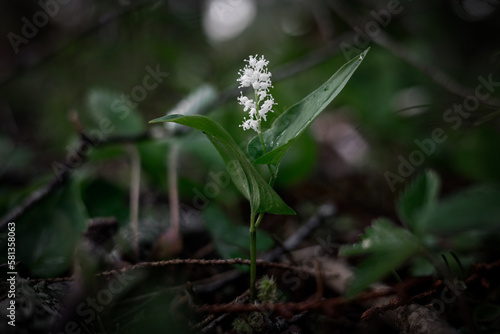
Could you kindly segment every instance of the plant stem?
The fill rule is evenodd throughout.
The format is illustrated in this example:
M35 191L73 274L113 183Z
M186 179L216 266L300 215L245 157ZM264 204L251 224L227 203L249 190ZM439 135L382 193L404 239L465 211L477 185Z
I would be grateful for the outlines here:
M251 260L250 269L250 302L254 304L255 298L255 294L256 272L256 228L254 220L255 220L255 213L252 212L251 216L250 227L250 240L251 238L250 249ZM263 215L259 215L259 219L260 217Z
M171 228L177 237L179 233L180 215L179 208L178 179L177 171L178 149L178 144L174 142L171 146L171 150L168 154L168 159L167 163L168 167L168 179L169 199Z
M130 223L132 232L133 246L132 244L135 260L138 261L139 259L139 245L138 230L139 208L140 187L141 175L141 164L139 152L135 143L128 146L130 157L131 180L130 191Z
M261 127L261 119L258 115L259 115L259 105L257 92L255 89L254 94L255 98L256 114L257 112L258 121L258 135L262 146L263 152L263 154L266 154L267 152L262 134ZM267 164L268 169L271 176L272 179L274 174L272 167L271 169L271 165Z
M265 214L261 212L257 218L257 221L255 221L255 214L256 213L252 212L250 222L250 236L251 240L250 249L251 258L250 271L250 302L254 304L255 298L256 270L256 229L260 224ZM259 107L257 92L254 91L255 95L255 99L256 111L258 119L258 135L262 146L263 154L267 153L261 129L261 119L262 118L258 117ZM277 177L278 167L274 168L273 169L271 164L267 164L270 175L269 184L272 188Z

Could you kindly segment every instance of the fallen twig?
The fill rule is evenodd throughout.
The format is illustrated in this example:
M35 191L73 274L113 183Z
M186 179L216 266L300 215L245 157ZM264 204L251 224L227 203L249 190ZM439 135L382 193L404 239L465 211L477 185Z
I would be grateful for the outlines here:
M356 299L350 300L340 297L317 300L315 299L299 302L286 302L274 303L252 304L220 304L212 305L192 306L193 309L199 312L206 313L228 313L251 312L276 312L276 314L290 319L296 312L313 311L317 311L329 315L334 315L339 307L350 303L364 301L375 299L386 296L393 293L392 289L384 291L376 292L369 292L359 295Z

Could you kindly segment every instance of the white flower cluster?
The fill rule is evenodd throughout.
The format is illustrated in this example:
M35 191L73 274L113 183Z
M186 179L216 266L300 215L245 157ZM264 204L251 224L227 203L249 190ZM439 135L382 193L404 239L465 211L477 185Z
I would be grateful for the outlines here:
M256 101L245 96L241 93L240 97L238 97L239 104L244 106L244 112L249 111L249 118L244 117L243 124L239 125L245 130L252 129L257 132L259 132L259 126L262 119L267 120L266 116L269 111L273 112L272 107L276 104L272 95L268 94L270 87L273 87L270 79L271 73L266 69L269 62L265 60L264 56L260 56L260 60L256 54L255 57L250 55L248 60L244 60L249 63L241 70L238 73L240 77L237 80L240 84L238 88L247 87L253 87Z

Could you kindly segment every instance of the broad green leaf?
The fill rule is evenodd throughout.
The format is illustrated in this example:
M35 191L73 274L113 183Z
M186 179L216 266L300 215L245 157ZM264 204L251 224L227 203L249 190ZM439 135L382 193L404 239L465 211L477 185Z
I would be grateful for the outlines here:
M363 60L368 50L368 49L345 64L329 79L322 85L298 103L291 107L277 118L272 125L272 127L263 133L263 137L266 147L265 155L258 136L254 137L248 144L248 151L250 155L256 159L254 164L279 164L285 154L289 148L301 133L306 130L309 126L318 116L332 101L341 91Z
M377 219L366 231L360 242L350 246L342 247L339 254L343 256L369 254L368 258L362 261L355 273L347 293L349 297L356 295L371 284L381 279L393 270L397 268L420 250L420 245L415 237L407 230L397 226L389 220L381 219Z
M207 137L214 145L224 161L227 169L231 178L240 192L248 199L253 213L264 212L275 214L296 214L264 180L260 174L250 162L230 135L219 124L204 116L196 115L187 116L181 115L169 115L150 121L150 123L167 122L172 122L188 126L203 131Z
M434 232L442 234L452 234L460 231L464 231L473 229L482 230L497 230L500 225L500 187L496 186L479 186L451 196L441 201L437 204L429 207L424 211L420 217L418 224L422 231L429 232Z
M427 171L422 174L404 191L399 200L397 206L397 210L400 217L413 231L418 230L418 226L416 226L418 219L418 214L429 205L433 205L435 202L440 189L440 177L433 171Z

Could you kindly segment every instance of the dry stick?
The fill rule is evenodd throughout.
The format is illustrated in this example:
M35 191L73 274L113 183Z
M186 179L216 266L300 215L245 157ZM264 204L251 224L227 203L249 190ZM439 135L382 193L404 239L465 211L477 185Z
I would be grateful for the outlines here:
M291 316L296 312L300 312L312 310L316 310L326 313L330 313L341 306L352 303L354 301L340 297L334 297L332 298L317 300L308 300L300 302L285 302L273 303L251 304L220 304L210 305L194 306L193 309L199 312L219 313L224 312L230 313L262 311L267 311L276 312L281 315L287 316ZM384 297L394 292L387 290L374 292L368 292L360 295L354 300L359 302L363 302Z
M138 234L139 206L140 191L141 171L141 162L140 155L137 148L136 144L131 144L128 148L130 156L131 179L130 192L130 221L132 233L133 246L134 256L136 261L140 260L139 259L139 238Z
M315 214L291 236L283 243L283 246L278 247L267 253L262 256L261 258L268 261L273 261L277 259L280 255L287 251L293 250L314 230L322 223L325 219L330 218L336 215L336 208L332 203L328 203L320 206Z
M182 265L201 265L205 266L226 265L250 265L250 260L238 258L232 259L176 259L160 261L143 262L118 270L112 270L106 271L96 274L96 277L102 277L118 275L134 270L148 268L155 268ZM257 265L266 268L274 268L286 270L291 270L300 273L308 273L307 269L297 266L282 263L278 263L261 260L257 260ZM39 279L31 279L30 282L37 282L44 281L50 283L70 281L74 280L73 276L68 277L51 278Z
M198 332L202 334L207 333L219 323L229 315L229 313L224 313L218 317L214 319L213 320L214 315L212 314L211 314L201 322L192 328L194 329L202 329ZM240 304L245 302L248 298L250 291L248 288L244 293L235 298L231 303L232 304ZM210 322L211 323L206 324L209 320Z
M161 261L143 262L137 264L120 270L112 270L99 273L98 276L106 276L124 273L133 270L145 268L154 268L178 265L212 265L210 266L219 265L250 265L252 261L239 258L235 258L233 259L177 259ZM276 263L263 260L257 260L257 265L263 267L270 267L279 269L290 270L301 273L307 272L305 268L281 263Z
M402 44L398 43L381 29L378 34L372 38L374 42L388 50L396 56L405 61L423 73L436 83L455 95L465 98L475 95L475 90L461 84L440 69L424 61L413 52ZM348 5L345 5L345 1L331 0L329 2L331 8L344 20L352 27L362 26L370 20L360 20ZM484 101L493 106L500 107L500 99L491 97ZM361 25L356 23L362 22Z

